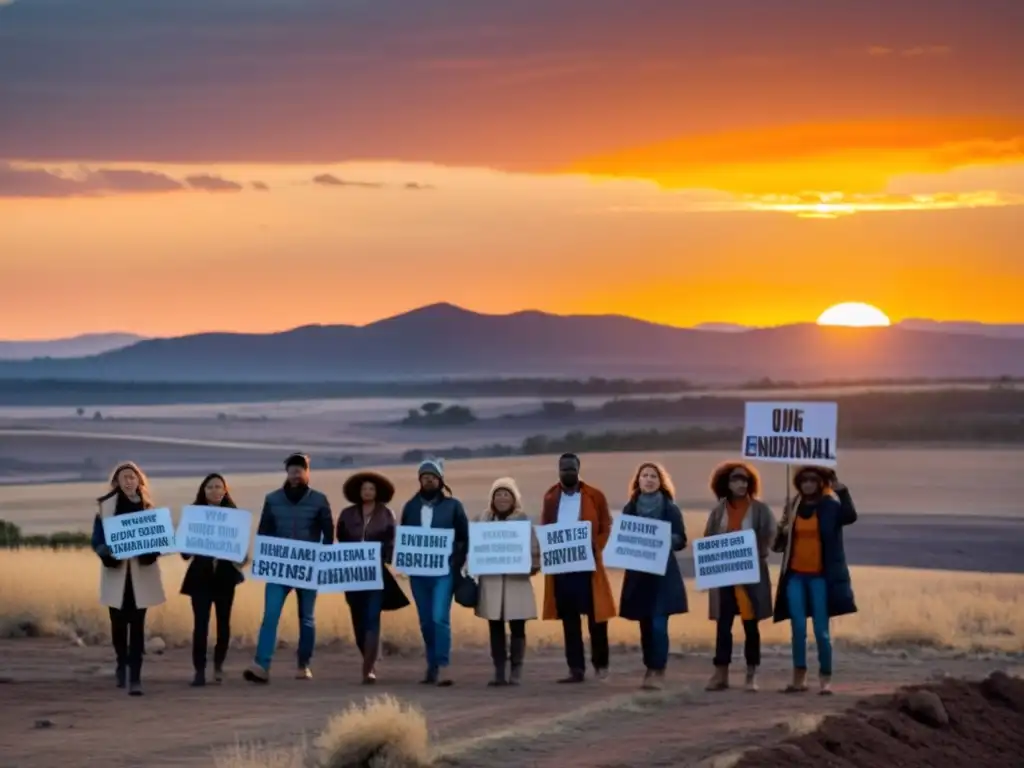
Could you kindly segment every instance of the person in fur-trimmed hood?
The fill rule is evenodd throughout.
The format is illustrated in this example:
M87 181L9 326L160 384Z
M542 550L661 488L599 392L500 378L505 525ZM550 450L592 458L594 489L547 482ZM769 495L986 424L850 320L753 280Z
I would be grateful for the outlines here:
M490 645L495 674L488 686L520 685L526 646L526 621L537 618L537 606L531 578L539 569L539 547L535 533L531 532L531 575L481 575L478 580L479 595L475 615L489 622ZM478 518L478 522L526 521L530 519L523 509L521 493L514 479L505 476L492 483L488 508ZM509 644L506 635L506 622L511 640Z
M745 637L744 656L747 664L745 686L749 692L757 691L757 670L761 662L761 641L758 622L772 617L772 587L768 564L768 556L776 536L777 524L771 509L759 499L760 479L754 468L745 462L729 461L717 466L710 479L710 488L718 502L708 516L704 537L751 529L755 534L760 563L760 581L755 584L710 589L708 593L709 618L716 623L716 645L713 674L705 689L711 691L720 691L729 688L728 674L733 652L733 626L736 616L741 619Z
M791 621L793 680L784 690L790 694L807 691L806 620L811 617L817 647L821 694L831 694L832 664L832 647L829 629L830 618L857 612L843 540L843 528L856 522L857 514L848 488L840 482L833 468L806 466L797 468L793 481L797 495L784 514L772 550L784 553L774 612L774 622Z
M111 474L108 493L98 499L99 510L94 520L91 546L102 562L100 581L100 600L109 610L112 641L116 656L116 684L118 688L128 687L129 696L142 696L141 673L144 649L146 609L165 603L165 597L157 554L147 554L121 560L114 558L105 538L103 519L153 508L147 477L135 463L127 461L118 465Z

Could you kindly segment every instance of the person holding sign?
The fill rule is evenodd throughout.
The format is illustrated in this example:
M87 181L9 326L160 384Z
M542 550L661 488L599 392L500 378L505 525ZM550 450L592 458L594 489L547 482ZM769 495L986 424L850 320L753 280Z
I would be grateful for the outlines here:
M595 561L595 570L546 575L543 614L545 620L558 619L562 621L566 657L570 674L559 683L580 683L584 681L586 668L581 617L586 615L591 644L591 661L598 679L606 679L609 664L608 621L616 615L615 602L601 555L610 535L612 521L606 498L600 490L580 480L580 459L575 454L565 453L558 460L559 483L548 490L543 499L542 525L588 521L591 525L593 554Z
M192 649L194 676L192 687L205 687L209 628L211 609L215 610L217 631L214 652L214 681L219 684L223 679L223 666L231 640L230 619L236 588L244 579L240 569L245 563L238 564L225 560L182 552L182 559L190 561L179 593L190 597L194 623ZM210 473L200 484L192 506L237 508L224 477L217 473ZM250 535L251 529L246 528L246 536Z
M142 696L141 679L145 634L146 609L165 603L165 597L157 554L144 554L119 560L114 557L106 539L103 522L105 518L138 512L153 508L148 481L140 468L132 462L123 462L116 467L110 477L108 493L98 499L99 510L94 521L91 544L102 563L100 582L100 603L108 607L112 641L116 656L115 680L118 688L128 687L129 695Z
M391 561L395 542L396 523L394 514L388 506L394 496L394 485L384 476L374 472L360 472L348 477L343 486L343 495L351 505L342 510L337 521L336 538L339 543L356 542L380 542L381 572L384 588L380 590L345 591L345 596L350 612L356 644L363 658L362 680L365 685L377 682L375 666L380 654L381 636L381 612L401 609L409 605L409 601L386 564Z
M454 536L447 574L436 576L410 576L410 584L417 610L426 653L427 667L422 683L448 687L454 682L446 675L450 660L451 638L451 607L456 577L460 576L465 563L468 546L468 519L462 503L452 495L451 490L444 481L444 464L441 458L423 460L418 469L420 490L403 508L400 526L453 530Z
M532 565L530 574L480 575L479 580L479 598L475 611L476 616L489 621L490 648L496 674L488 686L520 685L526 646L526 621L537 618L536 600L530 577L539 570L539 547L535 535L531 534L530 550ZM513 478L503 477L492 483L489 507L479 516L479 522L490 523L530 520L523 509L520 491ZM510 644L506 636L506 621L511 638Z
M807 617L811 618L818 653L820 694L831 695L832 649L829 627L830 618L857 612L843 539L843 528L856 522L857 514L849 490L838 479L833 468L806 465L796 471L793 482L797 495L780 523L773 547L774 551L784 553L774 612L774 622L791 621L793 680L785 689L788 694L807 691L806 630Z
M753 467L743 462L725 462L717 467L711 476L710 487L718 502L709 515L703 537L750 530L755 534L760 567L759 583L713 588L708 591L709 618L716 623L716 647L714 661L714 672L705 689L709 691L721 691L729 688L729 671L733 649L733 625L737 615L741 620L745 636L744 653L746 664L745 689L751 692L757 692L757 670L761 662L761 644L759 622L773 616L772 587L768 564L768 555L776 536L776 520L770 508L758 498L760 479Z
M284 460L287 476L284 485L266 496L258 526L257 535L317 544L332 545L334 538L333 517L328 499L324 494L309 487L310 473L309 457L297 452ZM269 669L277 643L277 631L284 604L293 587L267 580L265 591L265 608L258 639L254 662L244 673L245 680L256 683L269 683ZM297 655L297 679L308 680L313 677L309 666L315 646L315 621L314 612L317 592L315 588L295 588L300 627Z
M683 550L687 543L682 513L674 501L674 488L668 472L656 462L645 462L638 467L630 484L628 502L622 512L623 518L636 517L645 520L657 520L669 523L671 527L671 548L665 573L661 575L635 570L626 570L623 581L619 614L622 618L639 622L643 660L646 670L642 687L649 690L661 689L669 653L668 621L670 616L688 613L688 602L681 572L674 553Z

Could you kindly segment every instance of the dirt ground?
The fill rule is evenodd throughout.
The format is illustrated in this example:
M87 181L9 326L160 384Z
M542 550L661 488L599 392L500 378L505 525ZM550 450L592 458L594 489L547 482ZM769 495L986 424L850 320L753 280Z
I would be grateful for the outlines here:
M354 650L341 647L321 649L314 660L314 681L304 682L291 679L291 650L278 652L273 683L259 689L242 682L239 672L250 656L247 651L233 651L225 684L201 689L189 688L190 660L187 649L147 656L144 677L146 696L136 700L114 688L109 648L77 647L55 640L27 639L0 643L0 768L50 768L54 766L157 767L213 766L215 754L238 743L257 741L285 747L316 734L330 715L370 694L389 693L424 710L441 765L483 768L600 766L607 768L714 764L711 757L776 743L827 714L845 710L866 697L892 692L899 685L928 682L949 675L981 679L1000 663L982 660L860 654L838 650L835 697L777 694L787 675L787 658L779 653L765 659L761 693L751 695L739 689L712 695L701 690L711 668L707 656L672 657L666 691L652 694L637 691L642 669L638 652L615 652L608 681L561 687L552 682L564 672L564 662L557 651L540 651L529 656L521 688L487 689L490 662L483 651L459 652L454 661L455 686L447 690L417 685L422 663L416 658L387 657L381 664L379 685L372 689L357 685L358 665ZM738 686L742 672L738 664L733 677Z

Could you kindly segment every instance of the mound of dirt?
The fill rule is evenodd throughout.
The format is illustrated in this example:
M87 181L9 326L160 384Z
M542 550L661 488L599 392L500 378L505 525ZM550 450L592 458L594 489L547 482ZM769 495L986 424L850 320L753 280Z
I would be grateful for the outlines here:
M1021 765L1024 753L1024 681L997 671L981 682L946 680L937 684L902 689L894 694L866 700L844 714L826 718L818 728L808 734L788 739L778 745L749 752L736 764L736 768L877 768L884 766L935 768L971 766L975 768L1005 768L1012 765Z

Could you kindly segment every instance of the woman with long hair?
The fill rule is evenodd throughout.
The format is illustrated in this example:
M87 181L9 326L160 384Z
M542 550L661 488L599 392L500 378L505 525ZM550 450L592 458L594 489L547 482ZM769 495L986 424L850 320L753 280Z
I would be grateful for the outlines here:
M733 650L733 625L737 616L741 619L745 637L744 654L746 665L745 689L750 692L758 691L757 670L761 662L761 641L758 623L772 616L772 587L768 564L768 556L776 535L776 521L771 509L759 499L760 479L754 468L745 462L731 461L718 465L711 476L710 487L717 501L710 513L704 532L705 537L752 529L755 535L760 564L760 579L758 583L708 590L709 618L716 623L716 640L713 675L706 686L707 691L721 691L729 688L729 671Z
M378 473L366 471L353 474L343 484L343 495L352 505L342 510L338 517L336 529L337 543L356 542L379 542L381 546L381 568L383 589L351 592L344 592L349 609L356 643L362 657L362 682L367 685L376 683L376 665L381 650L381 616L383 611L394 611L408 606L409 602L387 565L391 562L395 543L396 523L395 515L388 505L393 499L395 490L392 481Z
M680 569L674 553L685 549L687 541L682 513L674 501L675 493L671 478L663 466L655 462L644 462L638 466L629 485L629 499L621 515L668 522L671 527L671 549L665 573L661 575L638 571L626 570L623 580L619 614L623 618L639 622L644 665L647 669L641 686L646 689L662 689L669 650L669 616L688 613L688 601Z
M102 563L100 578L100 600L109 610L112 642L116 656L115 680L118 688L128 687L129 695L142 696L141 679L147 609L162 604L165 598L157 554L147 554L120 560L114 558L106 540L103 524L105 518L153 508L148 480L140 468L132 462L122 462L111 473L108 492L97 499L99 508L94 520L91 544Z
M231 638L230 619L236 588L244 579L241 569L248 560L240 564L216 558L182 553L182 558L190 562L180 589L181 594L190 597L194 623L192 643L192 656L194 671L193 687L200 687L206 685L207 653L211 608L216 614L216 640L214 650L214 682L219 683L223 681L223 668ZM210 473L199 485L193 505L230 508L237 508L225 479L220 473Z
M818 655L820 694L832 694L832 647L829 624L832 617L851 614L857 611L843 540L843 528L857 521L857 513L849 490L838 479L833 468L806 465L797 469L792 483L797 493L779 525L773 550L784 553L774 612L774 622L791 621L793 681L783 690L789 694L807 691L807 618L811 618Z
M537 607L531 576L539 571L539 546L535 534L531 533L531 573L519 575L481 575L478 580L479 595L475 615L489 622L490 646L495 673L488 686L520 685L526 646L526 622L537 618ZM479 522L526 521L530 519L523 509L521 492L513 478L503 476L492 484L488 508L479 516ZM506 635L506 624L511 641Z

